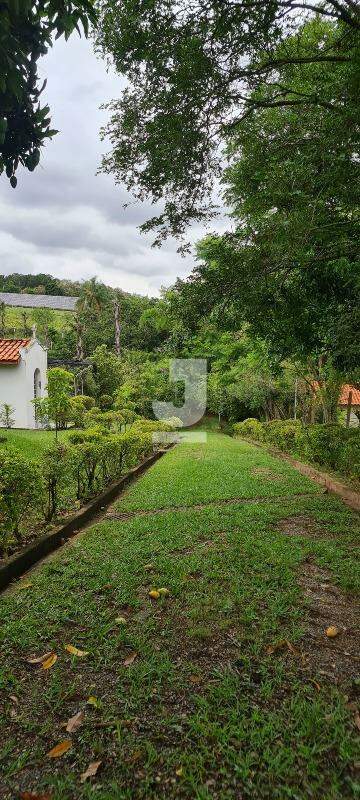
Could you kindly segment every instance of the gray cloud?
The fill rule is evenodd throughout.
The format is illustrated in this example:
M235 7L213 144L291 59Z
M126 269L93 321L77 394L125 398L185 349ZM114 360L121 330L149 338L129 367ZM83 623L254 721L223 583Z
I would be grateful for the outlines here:
M99 109L100 105L119 95L123 85L119 77L106 70L105 65L92 53L92 44L74 36L66 43L60 39L42 63L43 73L48 77L47 98L53 113L52 126L61 131L45 148L39 168L34 173L18 172L18 187L14 192L4 177L0 181L0 271L5 274L9 272L47 272L59 277L79 279L96 275L109 284L145 294L156 295L161 286L172 284L178 275L183 277L191 271L193 263L192 257L181 258L176 251L176 242L168 241L161 250L151 248L151 237L142 236L137 227L155 213L151 204L134 204L132 198L107 175L96 175L106 143L100 143L99 130L106 121L106 112ZM204 229L192 231L191 238L195 240L204 234ZM125 210L124 202L130 202Z

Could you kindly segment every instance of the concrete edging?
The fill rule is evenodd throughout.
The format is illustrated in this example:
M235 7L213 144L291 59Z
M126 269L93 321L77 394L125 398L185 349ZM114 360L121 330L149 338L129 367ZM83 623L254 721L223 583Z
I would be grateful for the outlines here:
M103 491L73 515L67 519L65 523L40 537L29 545L21 552L10 557L0 568L0 591L8 587L11 582L20 576L44 557L55 550L76 534L90 521L119 495L125 487L134 481L164 454L167 450L158 450L140 464L131 470L119 480L112 483Z
M340 481L338 481L329 474L321 471L316 468L297 460L293 456L274 447L263 444L250 439L243 438L243 441L250 443L261 449L265 450L272 455L289 463L297 469L302 474L310 478L319 485L323 486L329 491L338 496L342 499L344 503L354 510L360 512L360 494Z

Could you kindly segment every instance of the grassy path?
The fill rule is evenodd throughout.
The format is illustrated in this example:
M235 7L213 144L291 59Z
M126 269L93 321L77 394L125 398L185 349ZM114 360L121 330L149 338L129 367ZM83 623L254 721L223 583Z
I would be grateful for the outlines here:
M75 539L1 600L1 778L0 798L10 800L28 792L54 800L154 800L160 798L237 798L256 798L336 800L357 797L356 764L359 760L357 705L359 652L355 598L360 584L356 545L359 541L360 518L285 463L249 445L212 433L206 445L180 445L159 461L109 511L104 520ZM48 670L25 659L54 652L58 659ZM80 779L90 762L100 762L96 778ZM47 755L53 747L64 740L68 751L54 759ZM66 722L77 714L78 729L66 732ZM325 635L327 626L336 626L340 633L333 639ZM71 655L64 646L71 644L88 655ZM161 588L168 591L152 599L148 592Z

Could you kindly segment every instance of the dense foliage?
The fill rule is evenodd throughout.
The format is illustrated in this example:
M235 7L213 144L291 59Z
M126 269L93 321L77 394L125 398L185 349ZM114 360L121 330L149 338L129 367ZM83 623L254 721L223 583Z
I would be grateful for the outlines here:
M240 436L275 446L281 450L342 473L358 481L360 480L360 434L359 429L347 429L335 424L319 424L304 426L300 421L290 420L275 420L265 423L250 418L233 426L234 436Z
M111 173L140 199L162 200L164 204L160 213L143 225L144 230L157 229L159 241L169 234L182 235L191 221L202 221L214 213L211 191L216 177L221 174L221 147L258 108L304 109L310 114L322 108L336 124L341 116L346 127L348 101L357 102L360 11L354 0L329 0L323 3L288 0L261 2L257 0L197 0L180 4L174 0L155 0L148 2L101 0L97 47L127 79L127 86L120 99L110 103L111 119L104 132L113 147L103 160L103 170ZM333 36L326 42L303 33L304 22L314 20L332 27ZM308 65L314 68L315 83L309 87L307 81L293 80ZM334 96L324 75L340 76L340 92Z
M41 106L39 99L44 88L46 81L40 87L37 66L38 59L45 54L52 45L53 39L64 35L67 40L75 28L80 34L80 26L87 36L89 23L95 21L94 7L91 0L72 0L66 3L62 0L19 0L15 2L5 0L1 5L0 26L0 175L4 169L12 187L16 188L17 180L15 174L20 163L31 172L38 166L41 153L40 149L57 131L51 129L50 109L48 105Z

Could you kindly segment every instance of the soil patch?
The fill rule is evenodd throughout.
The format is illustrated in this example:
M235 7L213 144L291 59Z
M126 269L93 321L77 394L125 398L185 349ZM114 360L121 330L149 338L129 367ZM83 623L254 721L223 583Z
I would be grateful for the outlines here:
M312 538L335 538L335 535L330 533L325 529L310 516L304 515L294 515L280 520L277 526L281 532L288 536L296 536Z
M307 629L303 640L304 660L307 670L316 670L319 675L336 684L342 685L348 681L355 681L359 675L360 657L359 645L360 637L360 607L353 598L349 596L331 582L331 575L329 571L320 568L310 559L304 562L299 582L308 606L308 614ZM330 638L325 632L331 627L336 628L338 633L334 638Z

